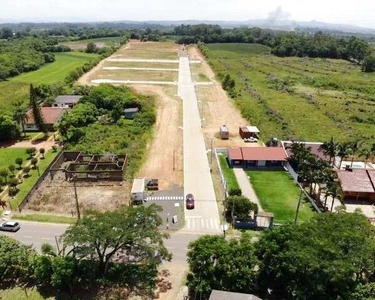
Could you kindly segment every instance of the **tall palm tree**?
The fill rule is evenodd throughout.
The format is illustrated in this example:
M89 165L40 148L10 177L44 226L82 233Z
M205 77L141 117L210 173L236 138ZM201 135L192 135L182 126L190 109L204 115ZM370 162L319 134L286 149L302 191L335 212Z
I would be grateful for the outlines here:
M359 153L360 156L364 158L365 164L365 169L367 165L367 162L371 161L371 158L375 155L373 151L372 150L367 148L363 148Z
M354 156L358 154L360 150L361 143L358 139L357 141L351 142L351 146L350 147L352 151L351 152L352 157L351 162L351 167L352 167L354 159Z
M332 159L334 159L337 154L337 145L338 145L334 140L332 136L330 140L331 141L325 142L320 146L318 150L321 151L323 151L324 154L329 157L329 165L331 165Z
M303 161L307 160L311 155L311 153L309 149L305 147L306 146L302 143L292 143L291 145L287 147L291 151L292 155L288 159L290 164L296 172L299 172L300 166L301 165Z
M339 199L340 201L341 196L341 192L340 185L335 181L328 185L328 190L329 194L332 198L332 202L330 211L332 212L333 210L335 199Z
M345 157L347 157L353 153L352 148L351 150L352 143L348 142L342 142L344 143L339 143L337 147L337 155L341 157L340 158L339 169L341 169L342 162Z
M17 107L15 111L13 116L14 120L21 124L23 134L25 135L25 128L24 126L25 124L28 120L27 110L26 109L21 107Z

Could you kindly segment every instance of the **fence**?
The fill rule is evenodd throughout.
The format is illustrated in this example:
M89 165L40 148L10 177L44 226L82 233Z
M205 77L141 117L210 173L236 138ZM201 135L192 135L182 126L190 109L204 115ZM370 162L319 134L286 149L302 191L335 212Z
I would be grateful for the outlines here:
M223 174L219 159L218 155L220 154L224 154L227 155L228 153L228 149L226 148L215 148L214 153L215 151L215 158L218 168L220 176L220 178L223 188L225 192L225 197L228 197L227 184Z
M37 181L34 185L26 195L22 201L18 206L18 209L20 213L22 210L26 205L29 201L33 194L39 187L42 183L48 174L51 168L55 163L56 161L60 159L61 155L62 152L58 154L45 170L41 175Z

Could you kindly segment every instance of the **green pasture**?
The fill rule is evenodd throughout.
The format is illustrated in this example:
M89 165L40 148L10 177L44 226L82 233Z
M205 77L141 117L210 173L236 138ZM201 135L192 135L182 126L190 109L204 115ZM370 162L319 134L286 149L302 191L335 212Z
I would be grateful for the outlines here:
M6 81L0 82L0 110L7 110L12 109L12 103L21 102L26 103L29 98L29 86L31 83L36 85L63 82L69 73L78 67L82 66L87 62L97 57L97 54L90 54L78 52L67 52L65 53L56 53L55 56L56 59L54 63L47 64L35 71L21 74Z
M327 141L331 136L340 141L360 139L368 143L375 140L375 75L361 72L360 66L349 61L315 58L303 58L295 57L281 58L270 54L265 46L252 44L207 44L210 50L208 59L216 74L219 79L228 74L235 79L235 103L247 120L260 128L263 141L276 136L281 139L312 141Z

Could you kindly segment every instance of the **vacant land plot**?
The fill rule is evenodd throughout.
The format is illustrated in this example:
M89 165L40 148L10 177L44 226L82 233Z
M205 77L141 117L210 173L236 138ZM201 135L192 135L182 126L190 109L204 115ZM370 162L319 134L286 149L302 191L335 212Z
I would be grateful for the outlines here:
M73 183L65 181L65 177L63 176L51 180L49 176L47 176L42 185L38 188L38 192L33 195L26 208L28 213L33 212L37 212L52 213L70 216L76 216L74 189ZM86 182L79 182L77 185L77 191L78 199L82 214L83 213L88 210L108 211L117 209L121 206L129 203L129 194L125 192L125 187L117 182L118 183L106 182L92 183Z
M104 67L114 67L135 68L151 68L170 69L174 69L178 70L179 66L179 63L169 63L149 62L125 62L109 61L105 60L103 66Z
M106 37L104 38L99 38L82 40L65 42L62 42L59 44L64 45L69 47L74 51L87 49L86 48L88 43L93 43L108 47L117 46L119 45L121 40L122 40L122 37Z
M260 128L264 141L274 136L283 139L297 140L326 141L332 136L340 141L357 139L370 140L375 138L375 87L373 83L375 79L375 74L366 74L362 73L359 66L342 60L302 58L281 58L269 54L268 48L260 45L228 44L207 44L210 50L209 61L218 76L229 74L236 82L236 92L235 103L247 120Z
M0 109L8 110L12 108L12 103L19 102L26 103L29 98L29 83L38 84L48 84L52 83L63 82L70 72L78 67L83 65L90 60L98 56L95 54L90 54L75 52L70 52L68 53L56 53L55 55L56 61L46 65L36 71L25 73L10 79L8 81L0 82Z
M153 81L177 81L178 75L177 71L169 71L147 70L135 70L113 69L103 69L95 74L95 79L100 79L123 80L133 80L137 81L138 80L142 81L146 80Z
M265 170L263 171L249 171L245 172L250 176L250 181L260 201L261 205L265 211L274 212L276 222L289 222L294 220L296 210L300 193L300 189L295 183L293 179L287 171L269 171ZM312 217L315 213L313 208L306 198L302 200L298 220L300 221L304 221Z
M128 58L137 58L160 59L178 59L178 52L180 48L180 45L164 42L145 42L133 41L127 45L128 47L123 48L116 52L113 58L117 57Z

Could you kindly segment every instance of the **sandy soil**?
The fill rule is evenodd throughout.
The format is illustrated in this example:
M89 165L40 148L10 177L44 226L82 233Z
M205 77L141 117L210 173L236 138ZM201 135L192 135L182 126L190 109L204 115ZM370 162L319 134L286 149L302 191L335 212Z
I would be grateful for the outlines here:
M48 175L43 183L33 195L26 207L27 211L52 213L71 216L75 216L76 210L73 183L64 180L64 176L56 177L52 181ZM82 214L83 213L88 210L95 210L104 211L115 210L121 207L121 206L129 203L129 194L124 192L125 188L124 186L132 184L129 182L124 183L116 182L99 182L95 183L83 182L77 182L77 191L78 199Z
M149 94L157 97L157 118L154 133L154 138L148 148L148 157L138 175L141 177L152 178L159 178L160 189L166 189L183 186L183 166L182 151L183 147L182 140L182 130L178 127L182 125L181 115L182 117L182 104L179 98L168 95L167 89L159 86L139 85L132 85L134 89L143 94ZM169 88L169 94L176 93L175 88Z
M239 134L239 127L249 125L247 121L242 117L240 111L235 106L233 102L222 88L220 83L215 79L215 75L211 68L205 60L203 56L196 47L189 47L188 49L189 59L195 59L202 60L202 67L201 69L208 78L213 82L212 86L199 87L199 98L203 103L201 109L203 106L203 116L205 119L203 130L207 140L215 139L214 141L215 147L225 147L248 146L256 146L256 143L244 143ZM226 124L230 133L230 138L227 140L221 140L219 134L219 129L222 124Z

